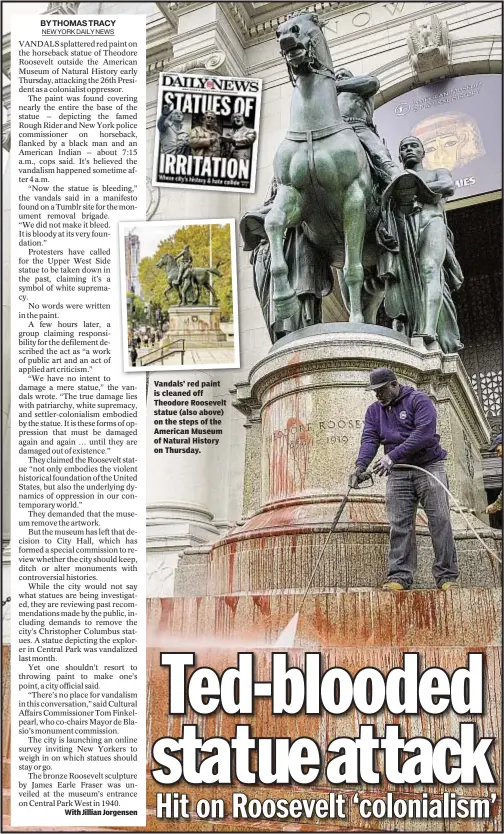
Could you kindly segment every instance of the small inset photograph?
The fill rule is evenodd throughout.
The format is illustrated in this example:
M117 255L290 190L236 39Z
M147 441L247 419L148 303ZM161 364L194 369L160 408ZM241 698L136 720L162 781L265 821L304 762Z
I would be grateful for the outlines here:
M237 304L235 230L233 219L188 221L119 223L122 286L124 371L179 370L197 367L203 369L240 368Z

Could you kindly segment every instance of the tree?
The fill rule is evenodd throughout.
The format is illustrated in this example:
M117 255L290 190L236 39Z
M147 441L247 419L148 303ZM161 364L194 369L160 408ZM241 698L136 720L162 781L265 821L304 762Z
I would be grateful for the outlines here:
M223 275L213 277L213 286L218 297L221 316L224 321L232 319L233 313L231 269L231 250L230 229L228 224L211 224L212 264L210 264L210 226L205 224L185 226L177 230L174 235L160 242L153 257L142 259L139 264L138 275L145 301L159 306L163 312L167 312L169 307L179 301L177 290L172 290L167 298L164 293L166 288L166 276L164 268L159 269L155 266L164 253L168 253L174 256L181 252L185 245L190 245L194 266L201 267L215 266L220 262L219 270ZM210 303L208 292L202 289L202 303Z
M134 330L146 325L145 304L144 300L140 297L131 292L127 292L127 299L128 323L128 328Z

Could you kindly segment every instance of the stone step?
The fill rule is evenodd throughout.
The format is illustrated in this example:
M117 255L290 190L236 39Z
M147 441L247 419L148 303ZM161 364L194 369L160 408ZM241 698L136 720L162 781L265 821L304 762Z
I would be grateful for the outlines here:
M499 589L483 588L457 588L451 591L421 590L393 593L370 588L308 593L299 618L296 645L315 648L350 647L354 649L376 647L389 650L397 646L406 649L434 646L455 647L500 645L501 597ZM213 597L177 597L148 600L148 646L192 645L194 651L199 645L205 648L214 646L217 639L220 647L271 647L301 605L303 592L281 591L267 594L229 594Z

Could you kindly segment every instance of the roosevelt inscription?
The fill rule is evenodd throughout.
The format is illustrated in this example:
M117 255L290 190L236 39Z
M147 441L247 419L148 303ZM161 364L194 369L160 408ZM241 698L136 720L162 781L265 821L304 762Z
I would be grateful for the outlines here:
M332 443L338 443L347 444L350 438L346 431L350 432L361 431L363 423L358 419L349 419L340 417L314 421L310 423L300 424L295 423L287 426L285 430L278 430L274 431L272 436L274 440L285 439L289 445L308 445L316 440ZM307 438L306 432L311 433Z

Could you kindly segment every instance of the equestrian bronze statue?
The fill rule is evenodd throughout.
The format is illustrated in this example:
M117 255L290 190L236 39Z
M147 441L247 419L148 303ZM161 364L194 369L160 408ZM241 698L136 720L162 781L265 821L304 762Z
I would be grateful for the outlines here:
M342 296L349 312L350 323L375 323L377 310L383 298L383 284L376 278L377 248L374 234L379 212L379 198L366 151L351 123L343 119L338 102L339 82L344 90L356 90L358 78L341 78L337 83L330 53L316 14L302 12L292 16L277 28L277 39L293 84L290 127L274 158L274 197L256 212L247 213L242 219L240 226L246 249L254 249L256 289L272 339L321 321L321 299L333 291L333 268L337 268Z
M409 336L421 336L429 350L439 346L447 353L462 349L451 292L460 286L462 278L443 210L445 198L453 193L454 183L449 171L426 172L421 163L423 151L420 140L417 158L410 162L402 142L399 155L406 171L395 164L374 126L374 97L380 85L376 76L355 77L344 67L335 70L317 15L302 11L289 17L277 30L277 38L293 87L289 129L276 153L273 165L274 176L264 206L241 217L240 228L245 250L252 250L255 288L272 341L306 326L322 322L322 298L333 291L333 268L337 271L342 298L352 323L374 324L382 301L395 329Z
M199 303L202 287L208 291L210 300L213 305L218 305L217 295L211 284L211 276L223 277L219 269L220 263L215 267L201 268L192 266L192 258L184 261L186 267L181 271L176 257L166 252L156 264L157 268L165 268L167 286L164 292L165 298L173 288L179 293L179 306L195 306Z

